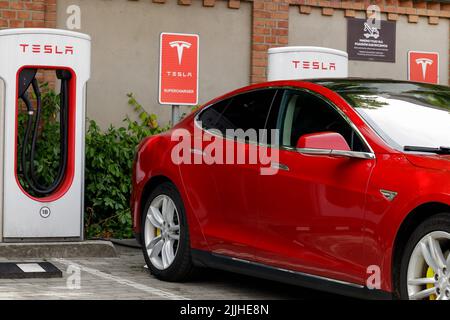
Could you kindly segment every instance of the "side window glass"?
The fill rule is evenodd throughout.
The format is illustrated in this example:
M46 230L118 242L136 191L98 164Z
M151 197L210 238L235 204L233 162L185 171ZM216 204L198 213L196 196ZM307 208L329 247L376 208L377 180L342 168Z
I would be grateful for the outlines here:
M228 99L221 101L214 105L209 107L205 110L201 112L198 119L202 124L202 128L207 130L218 129L218 123L222 113L227 107L230 103L232 99Z
M295 148L300 137L307 134L323 132L335 132L341 134L346 140L352 151L368 152L367 148L355 131L342 116L328 103L324 100L306 91L286 91L283 101L281 123L281 145Z
M249 141L256 142L261 141L260 133L260 129L264 129L270 109L277 91L276 89L269 89L265 90L258 90L238 95L228 100L223 101L209 108L200 114L199 118L202 122L205 129L215 129L219 131L224 135L227 134L227 130L234 130L234 137Z

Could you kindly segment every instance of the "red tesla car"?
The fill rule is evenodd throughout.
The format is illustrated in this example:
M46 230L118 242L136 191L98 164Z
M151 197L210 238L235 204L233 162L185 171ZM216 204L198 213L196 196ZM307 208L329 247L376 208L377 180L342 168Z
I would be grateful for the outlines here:
M321 79L308 81L276 81L245 87L213 100L186 118L168 132L147 138L138 146L133 175L132 210L134 230L141 241L146 262L153 276L166 281L184 281L199 267L212 267L357 297L445 300L450 299L450 87L388 80L340 79Z

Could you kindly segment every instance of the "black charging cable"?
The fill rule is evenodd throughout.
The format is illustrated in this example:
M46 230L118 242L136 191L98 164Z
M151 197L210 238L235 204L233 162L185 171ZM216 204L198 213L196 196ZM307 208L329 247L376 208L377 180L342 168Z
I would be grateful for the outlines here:
M40 183L34 163L36 158L36 149L39 132L39 127L42 111L42 99L41 94L36 76L37 69L24 69L21 73L19 81L19 96L24 102L27 108L27 112L28 118L22 143L22 159L21 163L23 176L29 187L37 196L47 196L56 191L63 181L67 167L68 159L68 140L69 96L69 82L71 78L71 73L66 70L56 70L57 77L61 80L60 105L60 154L58 171L54 180L50 185L46 186ZM31 84L36 97L36 110L34 110L31 102L28 96L27 91ZM31 132L31 146L29 146Z

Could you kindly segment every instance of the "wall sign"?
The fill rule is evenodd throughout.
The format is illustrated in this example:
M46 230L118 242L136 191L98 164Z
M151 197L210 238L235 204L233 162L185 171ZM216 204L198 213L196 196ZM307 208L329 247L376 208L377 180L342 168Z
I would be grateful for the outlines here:
M373 27L367 20L363 19L349 18L347 21L347 50L350 60L372 61L387 62L395 62L396 46L396 23L391 21L386 21L382 20L380 24L380 28Z
M199 36L194 34L162 33L160 37L160 64L159 87L159 103L171 105L198 105L198 79L199 57Z
M439 84L439 53L430 52L408 51L408 80L413 81L419 82L423 82L435 84Z

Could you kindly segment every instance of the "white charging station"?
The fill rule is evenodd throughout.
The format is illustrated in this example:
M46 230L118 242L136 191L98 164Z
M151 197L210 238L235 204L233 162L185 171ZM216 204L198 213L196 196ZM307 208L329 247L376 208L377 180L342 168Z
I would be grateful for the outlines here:
M0 218L0 242L37 241L77 241L83 238L84 160L85 111L86 107L86 84L90 77L91 43L89 36L79 33L69 31L52 29L11 29L0 31L0 181ZM20 185L18 175L18 139L19 81L22 81L23 70L51 70L69 75L65 79L65 95L67 102L66 131L64 136L66 140L64 170L61 169L61 179L53 189L38 197L31 194ZM36 112L33 108L29 114Z
M283 80L307 79L324 78L343 78L348 77L348 55L346 52L334 49L320 47L300 46L272 48L268 51L268 81Z

